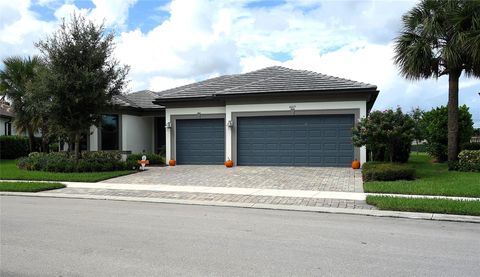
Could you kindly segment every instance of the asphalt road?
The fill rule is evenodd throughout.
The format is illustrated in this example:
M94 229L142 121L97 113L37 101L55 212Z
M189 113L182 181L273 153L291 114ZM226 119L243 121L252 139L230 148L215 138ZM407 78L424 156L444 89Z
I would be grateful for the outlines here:
M0 260L0 276L333 276L480 276L480 224L427 221L328 214L250 209L91 200L62 199L23 197L0 197L0 233L1 237Z

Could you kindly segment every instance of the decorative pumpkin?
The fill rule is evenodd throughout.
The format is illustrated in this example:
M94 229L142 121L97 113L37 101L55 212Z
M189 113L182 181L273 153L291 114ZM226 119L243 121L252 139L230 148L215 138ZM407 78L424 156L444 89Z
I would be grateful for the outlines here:
M175 166L176 164L176 160L171 159L170 161L169 159L169 166Z
M359 161L355 159L352 163L352 169L359 169L360 167L360 163Z
M231 168L229 167L233 167L233 161L229 159L224 163L226 167Z

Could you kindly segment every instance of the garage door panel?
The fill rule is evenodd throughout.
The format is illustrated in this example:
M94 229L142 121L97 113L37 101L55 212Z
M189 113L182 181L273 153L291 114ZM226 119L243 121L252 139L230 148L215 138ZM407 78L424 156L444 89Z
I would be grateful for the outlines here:
M225 141L224 128L224 119L189 119L185 120L176 120L176 159L178 164L221 164L224 162L225 152L224 139Z
M277 165L300 166L349 166L353 158L353 146L351 140L351 129L354 123L354 115L320 115L316 116L274 116L237 118L237 149L239 165ZM248 130L258 130L252 126L260 128L261 132L255 132L253 136ZM256 143L256 151L250 151L252 143ZM260 148L257 144L264 144L264 149Z

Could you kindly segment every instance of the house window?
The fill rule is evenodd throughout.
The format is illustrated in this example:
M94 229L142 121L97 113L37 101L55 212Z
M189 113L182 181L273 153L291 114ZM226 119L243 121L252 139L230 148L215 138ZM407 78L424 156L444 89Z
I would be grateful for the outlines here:
M4 134L8 136L12 135L11 134L11 122L5 122L5 127L4 132L5 130Z
M103 115L101 122L101 150L119 150L119 119L118 115Z

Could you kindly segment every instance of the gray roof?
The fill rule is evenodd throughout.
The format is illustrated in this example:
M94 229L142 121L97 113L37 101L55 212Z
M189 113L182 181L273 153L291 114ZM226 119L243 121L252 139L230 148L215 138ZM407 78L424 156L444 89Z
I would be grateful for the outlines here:
M267 93L295 92L318 91L316 92L355 90L376 90L377 86L369 84L336 77L326 75L310 71L302 70L295 70L279 66L273 66L248 73L222 76L191 84L158 92L159 96L157 99L160 100L215 96L248 94Z
M143 109L156 109L163 108L162 106L158 105L152 103L159 95L154 92L147 90L139 91L127 94L118 95L113 98L113 103L120 106L125 107L129 107Z

